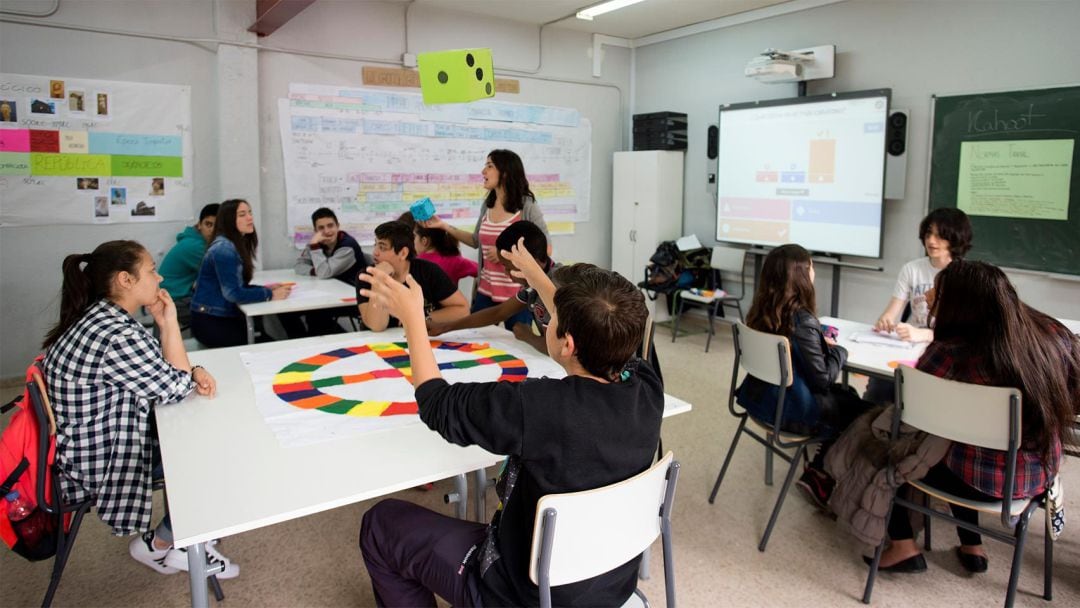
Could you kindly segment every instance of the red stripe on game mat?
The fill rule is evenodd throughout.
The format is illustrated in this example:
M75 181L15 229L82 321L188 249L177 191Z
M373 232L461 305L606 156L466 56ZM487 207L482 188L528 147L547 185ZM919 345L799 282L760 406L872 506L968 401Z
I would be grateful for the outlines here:
M386 369L382 370L376 370L370 373L376 378L397 378L402 377L402 373L397 369Z
M499 378L498 381L509 382L515 383L524 381L528 377L524 375L504 375Z
M418 414L418 404L414 401L412 402L393 402L382 412L381 416L399 415L408 414Z
M370 352L370 347L366 346L361 346L357 347L350 347L346 349L357 354L364 354Z
M279 394L305 390L310 390L315 388L310 381L304 382L286 384L277 384L273 385L274 393Z

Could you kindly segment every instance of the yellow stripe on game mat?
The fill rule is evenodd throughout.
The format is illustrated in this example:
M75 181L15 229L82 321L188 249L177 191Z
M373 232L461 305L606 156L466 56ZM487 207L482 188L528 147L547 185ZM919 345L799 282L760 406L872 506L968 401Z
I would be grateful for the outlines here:
M470 354L478 358L494 356L505 354L503 351L497 349L491 348L487 348L482 350L470 351L469 355Z
M369 348L373 351L400 350L402 348L396 344L392 343L379 343L375 344L370 344Z
M348 411L345 415L356 417L375 417L379 416L389 407L391 402L385 401L367 401L357 405Z
M289 384L309 381L313 375L312 371L295 371L291 372L284 372L274 375L273 384Z

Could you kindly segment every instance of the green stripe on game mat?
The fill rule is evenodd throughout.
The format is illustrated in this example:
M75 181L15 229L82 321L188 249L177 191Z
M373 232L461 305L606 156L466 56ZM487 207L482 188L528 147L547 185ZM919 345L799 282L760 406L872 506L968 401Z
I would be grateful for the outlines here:
M411 367L411 361L407 359L406 360L393 362L389 362L391 366L397 369L407 368Z
M318 410L335 414L345 414L353 408L363 402L352 400L342 400L329 405L317 408Z
M459 369L464 369L478 366L480 365L479 361L475 360L463 360L452 362L453 367Z
M0 154L0 175L22 175L26 176L31 175L30 153L12 153L6 152Z
M147 156L111 155L112 165L112 176L176 177L183 177L183 157Z
M505 354L503 355L497 355L489 357L489 359L495 362L499 362L518 359L514 356L509 354Z
M31 153L30 158L31 173L36 176L106 177L112 175L109 155L74 154Z
M320 388L340 385L344 384L344 379L339 376L337 377L332 377L316 380L311 381L312 387Z
M323 365L315 364L307 364L296 362L297 363L292 363L279 371L278 373L295 372L300 372L313 371L319 369Z

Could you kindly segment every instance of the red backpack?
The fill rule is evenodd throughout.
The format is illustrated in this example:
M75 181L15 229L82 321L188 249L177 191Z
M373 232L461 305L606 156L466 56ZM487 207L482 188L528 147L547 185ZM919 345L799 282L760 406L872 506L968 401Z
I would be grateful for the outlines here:
M55 460L55 425L49 412L51 428L41 429L34 412L30 394L30 384L36 383L42 395L46 395L39 365L43 358L39 355L27 370L24 394L0 408L0 414L12 408L19 408L11 417L7 426L0 435L0 521L0 536L8 547L30 560L48 559L56 552L55 527L33 547L27 546L9 520L7 502L4 497L13 490L17 490L20 495L36 503L39 499L39 485L44 485L44 496L47 504L53 504L52 491L49 472ZM47 461L43 467L39 460L41 440L48 441ZM40 505L35 505L35 511L30 517L54 520L51 516L45 518Z

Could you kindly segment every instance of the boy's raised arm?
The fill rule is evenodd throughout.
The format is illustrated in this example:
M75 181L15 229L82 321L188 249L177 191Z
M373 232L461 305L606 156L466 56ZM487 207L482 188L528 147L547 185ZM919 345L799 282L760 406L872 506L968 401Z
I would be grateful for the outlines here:
M425 323L423 291L411 274L406 276L406 285L397 281L389 274L375 267L368 267L367 272L360 275L360 280L370 283L370 289L361 289L361 294L369 299L369 304L375 304L400 320L405 329L411 363L413 383L417 388L429 380L442 377L432 351Z
M524 236L508 251L503 251L502 255L511 261L518 270L511 273L525 278L533 289L537 291L547 309L555 310L553 300L556 289L554 284L525 247Z

